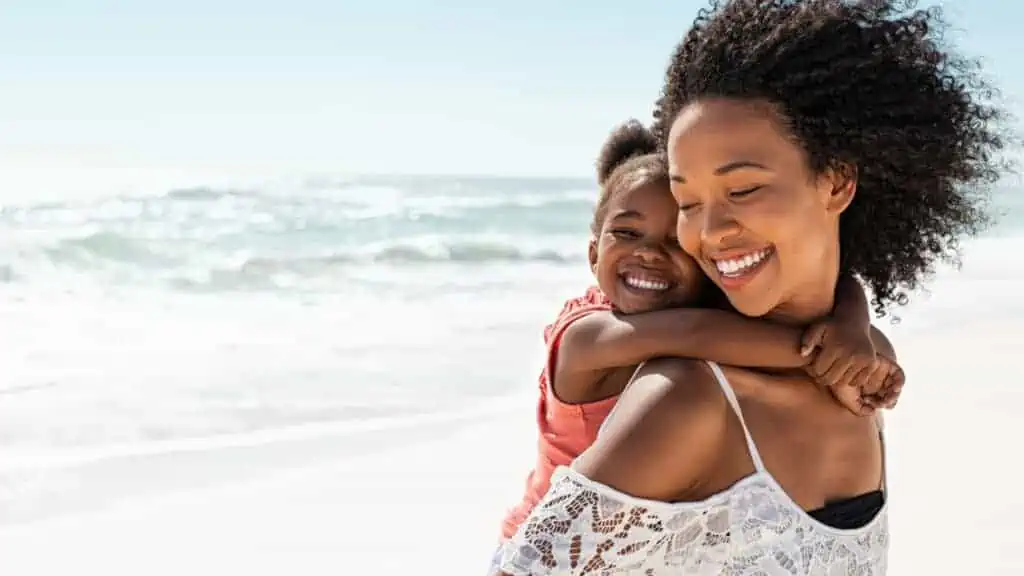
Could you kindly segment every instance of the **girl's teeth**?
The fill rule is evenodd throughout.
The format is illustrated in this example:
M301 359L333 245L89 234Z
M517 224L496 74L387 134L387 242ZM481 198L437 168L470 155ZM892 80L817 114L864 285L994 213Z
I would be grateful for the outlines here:
M669 289L669 283L662 281L632 277L626 276L624 280L626 284L632 287L649 290L663 291Z
M759 263L770 254L770 249L763 249L763 250L734 259L716 261L715 263L720 273L724 275L737 275L745 271Z

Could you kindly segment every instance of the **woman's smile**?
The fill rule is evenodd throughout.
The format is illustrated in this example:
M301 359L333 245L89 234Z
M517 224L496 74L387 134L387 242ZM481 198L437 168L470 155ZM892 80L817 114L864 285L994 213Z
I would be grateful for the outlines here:
M776 258L774 247L769 246L761 249L723 252L708 258L714 266L719 282L723 289L730 290L737 290L748 284Z

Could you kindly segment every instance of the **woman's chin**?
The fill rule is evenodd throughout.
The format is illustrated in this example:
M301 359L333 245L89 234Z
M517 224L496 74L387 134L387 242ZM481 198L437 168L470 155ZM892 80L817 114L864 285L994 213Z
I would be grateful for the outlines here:
M726 296L730 304L735 311L745 316L753 318L759 318L768 315L775 307L776 302L768 298L757 298L747 294L731 294L726 291Z

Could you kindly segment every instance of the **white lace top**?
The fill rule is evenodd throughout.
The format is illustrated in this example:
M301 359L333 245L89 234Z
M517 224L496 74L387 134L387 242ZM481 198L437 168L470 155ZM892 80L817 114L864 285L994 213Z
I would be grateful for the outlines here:
M868 576L885 574L888 548L887 503L867 526L850 530L832 528L817 521L800 508L786 493L765 468L745 422L734 393L718 366L709 362L725 394L741 421L756 471L719 494L701 502L669 503L635 498L593 481L570 469L561 467L552 478L551 488L513 538L503 545L497 562L499 570L514 576L568 575L591 576L630 575L728 575L737 576L848 575Z

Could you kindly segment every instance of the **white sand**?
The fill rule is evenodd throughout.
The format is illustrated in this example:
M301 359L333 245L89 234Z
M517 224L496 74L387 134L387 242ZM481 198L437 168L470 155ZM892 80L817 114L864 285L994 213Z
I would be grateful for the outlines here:
M907 340L894 339L908 374L908 385L898 409L887 415L889 450L892 534L891 575L939 574L1024 574L1024 557L1019 553L1024 542L1024 490L1020 489L1021 427L1013 422L1024 400L1018 361L1024 349L1024 320L999 324L967 324Z
M488 566L503 509L517 494L530 459L531 407L525 403L500 422L471 424L457 433L407 448L348 460L336 466L282 474L274 479L127 504L112 510L0 529L0 573L21 576L81 573L112 575L203 575L434 574L483 574ZM409 430L412 436L436 434L435 429Z
M497 421L475 423L427 442L411 444L429 435L429 430L411 430L410 447L352 459L334 468L303 471L244 486L191 492L72 517L0 529L0 572L14 576L87 574L120 575L295 575L482 574L486 568L503 507L515 496L530 458L532 407L525 401ZM1017 553L1024 542L1024 492L1016 487L1020 432L1012 417L1024 399L1016 362L1024 341L1024 319L1017 324L961 326L904 339L897 330L894 338L910 380L900 406L888 419L893 546L891 575L1024 573L1024 556Z

